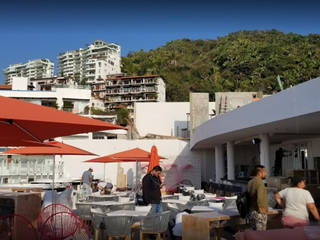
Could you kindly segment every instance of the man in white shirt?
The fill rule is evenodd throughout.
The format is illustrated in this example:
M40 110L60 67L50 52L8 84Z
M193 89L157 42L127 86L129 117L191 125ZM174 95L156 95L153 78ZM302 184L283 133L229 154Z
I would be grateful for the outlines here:
M293 179L293 187L287 188L281 191L275 195L276 200L280 206L284 208L282 222L285 227L305 226L309 224L309 218L308 209L313 214L314 218L318 221L320 221L319 213L314 203L314 201L309 191L303 189L305 186L305 181L304 177L300 176L295 176Z
M86 198L87 196L91 195L92 191L92 187L91 189L93 177L92 174L93 170L94 169L90 168L88 170L83 172L81 182L84 185L82 186L83 192L83 197Z

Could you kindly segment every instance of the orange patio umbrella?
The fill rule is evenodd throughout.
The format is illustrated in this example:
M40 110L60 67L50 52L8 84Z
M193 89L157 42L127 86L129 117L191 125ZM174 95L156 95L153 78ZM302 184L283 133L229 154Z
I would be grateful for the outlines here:
M109 155L97 158L91 159L84 162L87 162L105 163L118 162L150 162L151 157L151 153L146 151L139 148L136 148L128 150ZM159 156L160 159L165 159L165 157Z
M136 148L128 150L109 155L97 158L91 159L84 162L88 162L103 163L122 162L136 162L136 173L138 172L138 162L150 162L152 155L152 153L146 151L139 148ZM158 156L158 159L165 159L166 158L162 156ZM137 173L136 176L136 185L138 182L138 178ZM159 164L159 160L158 161Z
M92 153L70 145L55 141L46 142L46 146L41 146L37 147L31 146L10 149L2 153L5 154L9 154L30 155L81 155L96 155ZM53 158L53 173L52 190L54 189L55 171L55 158Z
M149 163L147 172L149 173L155 166L159 166L160 164L159 160L160 158L158 154L157 147L153 145L151 149L150 163L149 161Z
M150 173L155 166L159 166L160 164L160 157L159 157L157 148L154 144L151 149L150 163L149 161L149 163L147 172ZM162 183L162 179L160 174L159 178L160 176L160 180Z
M54 109L55 108L46 107L11 98L0 96L0 146L28 146L37 145L47 139L75 134L91 132L114 129L126 129L124 127L101 121Z
M12 148L2 153L4 154L8 154L29 155L96 155L94 154L89 152L73 146L56 141L49 141L51 142L46 142L46 145L37 147L36 146L32 146L17 148Z

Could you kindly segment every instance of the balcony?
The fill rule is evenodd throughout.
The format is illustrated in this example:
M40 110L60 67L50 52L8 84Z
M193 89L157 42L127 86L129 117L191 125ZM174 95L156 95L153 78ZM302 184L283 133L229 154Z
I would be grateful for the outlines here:
M101 92L107 90L104 88L94 88L93 91L96 92Z
M73 108L69 107L63 107L62 109L63 111L73 113Z

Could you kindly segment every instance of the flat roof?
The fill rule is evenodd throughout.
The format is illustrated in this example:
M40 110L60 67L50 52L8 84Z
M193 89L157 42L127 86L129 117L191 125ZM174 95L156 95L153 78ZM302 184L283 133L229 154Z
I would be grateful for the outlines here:
M245 141L252 137L256 137L260 134L269 134L271 141L284 141L303 136L310 137L320 137L320 96L319 92L320 86L320 77L314 79L284 90L280 92L236 109L217 116L194 129L190 144L190 149L212 148L216 145L225 143L229 141Z

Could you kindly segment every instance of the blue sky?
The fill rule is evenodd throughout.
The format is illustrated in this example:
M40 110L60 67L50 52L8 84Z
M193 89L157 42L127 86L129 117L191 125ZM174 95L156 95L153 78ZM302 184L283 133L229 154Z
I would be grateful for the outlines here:
M320 33L320 16L319 12L320 2L307 0L301 1L248 0L240 1L233 0L217 1L189 0L167 1L132 1L116 0L112 1L92 0L83 1L65 0L48 1L44 0L38 1L32 0L18 1L12 0L7 2L0 1L0 66L1 70L9 65L37 58L48 58L57 65L57 57L60 52L80 48L93 41L99 39L120 44L122 48L122 55L125 56L128 52L142 49L147 50L158 47L172 40L184 38L199 39L197 38L212 39L240 30L259 30L275 29L286 32L293 32L301 34ZM4 80L1 72L0 77L0 83Z

